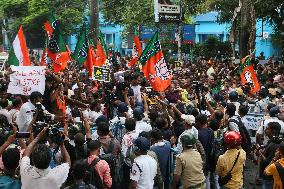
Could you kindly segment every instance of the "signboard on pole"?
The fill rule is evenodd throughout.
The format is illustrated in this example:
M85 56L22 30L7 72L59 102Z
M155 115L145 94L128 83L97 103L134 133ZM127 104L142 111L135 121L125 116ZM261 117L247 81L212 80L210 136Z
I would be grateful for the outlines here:
M181 18L181 9L179 5L175 5L169 0L166 1L162 0L154 0L154 10L155 22L166 23L173 23L180 22Z

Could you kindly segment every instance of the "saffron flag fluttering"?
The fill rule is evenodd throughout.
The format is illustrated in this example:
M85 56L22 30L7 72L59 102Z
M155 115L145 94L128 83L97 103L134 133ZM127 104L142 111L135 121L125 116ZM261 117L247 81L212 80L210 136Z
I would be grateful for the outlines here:
M98 40L97 39L97 44L96 59L94 63L94 66L96 66L100 67L104 65L107 59L107 54L108 54L107 50L107 46L106 46L105 42L101 33L99 33Z
M20 28L12 44L12 46L9 52L8 64L10 65L19 66L31 66L28 50L25 39L22 27L21 25Z
M137 30L135 30L134 35L134 39L132 53L132 58L130 62L128 63L128 67L133 67L138 61L138 60L142 53L142 48L141 44Z
M54 15L49 15L48 20L44 23L44 27L49 39L51 38L53 32L58 25L58 21Z
M48 56L53 62L53 69L55 73L65 69L67 66L67 62L70 61L70 55L69 51L66 46L59 26L54 16L50 17L49 17L48 21L45 24L45 29L47 33L49 39L48 40L48 45L47 50Z
M147 79L151 84L153 89L158 92L160 92L166 90L171 83L172 76L170 72L167 67L163 54L161 47L158 31L155 34L149 42L143 52L139 59L139 62L142 66L142 70L144 74Z
M257 93L260 89L260 86L258 81L256 73L255 73L253 65L251 63L251 55L249 55L242 59L242 60L240 72L241 81L243 85L248 84L250 84L249 85L251 89L251 94Z

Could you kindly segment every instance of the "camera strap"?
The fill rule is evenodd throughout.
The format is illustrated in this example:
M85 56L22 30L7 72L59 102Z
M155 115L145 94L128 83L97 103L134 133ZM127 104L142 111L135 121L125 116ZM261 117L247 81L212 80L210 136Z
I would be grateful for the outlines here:
M237 162L239 158L240 153L240 149L238 152L238 154L231 169L228 173L229 175L231 173Z

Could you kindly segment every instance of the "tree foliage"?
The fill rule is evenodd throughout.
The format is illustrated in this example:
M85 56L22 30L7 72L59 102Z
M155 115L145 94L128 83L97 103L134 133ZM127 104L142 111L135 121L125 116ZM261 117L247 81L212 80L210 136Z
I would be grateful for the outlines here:
M122 25L127 28L129 28L140 25L144 25L148 26L150 25L154 25L154 5L153 0L134 0L136 1L130 0L104 0L102 2L101 9L104 15L105 19L113 23ZM206 0L180 0L175 2L181 5L183 14L184 21L189 21L191 16L203 10L203 4Z
M24 25L26 33L27 33L31 36L44 36L44 32L42 27L44 22L46 21L49 14L54 13L57 17L60 22L61 27L64 35L68 35L74 33L78 25L82 23L83 14L86 7L86 0L0 0L0 16L1 20L5 20L7 22L2 22L1 25L3 27L11 33L14 34L16 33L20 25Z

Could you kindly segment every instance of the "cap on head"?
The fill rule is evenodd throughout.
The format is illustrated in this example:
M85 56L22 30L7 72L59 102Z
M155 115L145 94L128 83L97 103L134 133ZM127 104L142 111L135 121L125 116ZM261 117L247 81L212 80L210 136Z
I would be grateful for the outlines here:
M238 99L238 93L235 91L231 91L229 94L229 100L232 101L237 101Z
M242 88L236 88L235 91L237 92L238 96L242 96L243 95L243 91Z
M180 139L182 144L187 147L193 147L194 144L196 144L196 139L192 133L188 133L188 134L181 136L181 137Z
M149 140L147 138L143 137L138 137L134 142L134 144L139 150L143 152L147 152L150 148L150 144L151 145Z
M128 112L128 106L124 103L120 103L118 106L118 112L123 113Z
M280 112L280 108L277 106L275 106L269 110L269 115L272 117L276 117Z
M195 117L192 115L188 115L182 114L181 117L187 124L191 125L195 123Z

